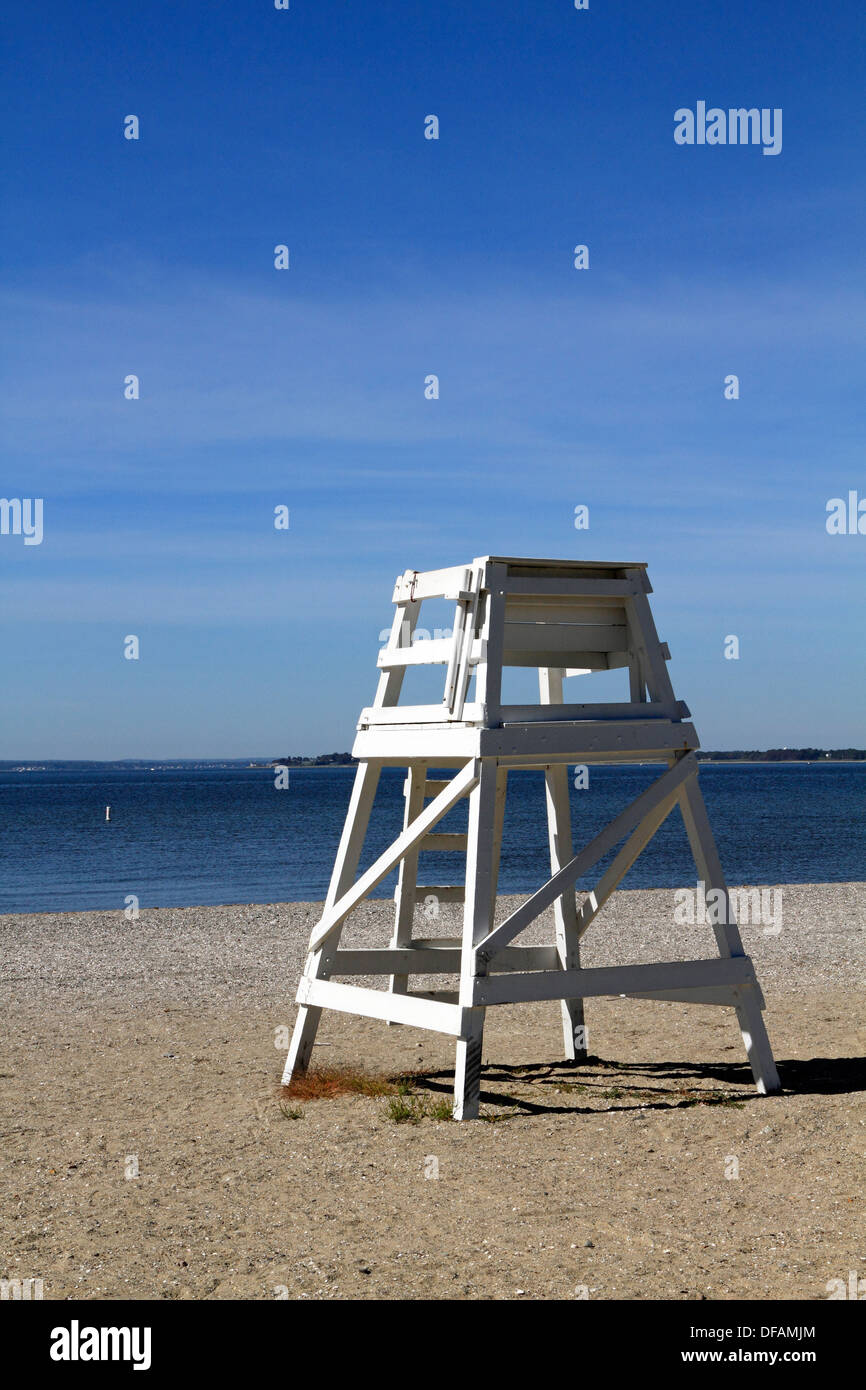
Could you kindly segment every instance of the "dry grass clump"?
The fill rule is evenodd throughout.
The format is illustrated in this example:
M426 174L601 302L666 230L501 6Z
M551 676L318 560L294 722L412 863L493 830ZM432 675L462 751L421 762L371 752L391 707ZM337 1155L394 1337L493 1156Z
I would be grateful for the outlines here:
M419 1095L416 1091L422 1076L410 1072L395 1074L373 1073L349 1066L324 1066L310 1070L307 1074L294 1077L290 1085L280 1087L280 1110L287 1119L303 1118L303 1112L290 1102L332 1099L344 1095L358 1095L384 1100L386 1116L395 1123L418 1123L421 1119L447 1120L452 1119L452 1105L450 1097Z
M281 1087L281 1097L286 1100L307 1100L332 1099L341 1095L354 1094L377 1098L407 1094L412 1088L412 1080L407 1076L368 1072L348 1066L322 1066L311 1070L305 1074L295 1076L289 1085Z

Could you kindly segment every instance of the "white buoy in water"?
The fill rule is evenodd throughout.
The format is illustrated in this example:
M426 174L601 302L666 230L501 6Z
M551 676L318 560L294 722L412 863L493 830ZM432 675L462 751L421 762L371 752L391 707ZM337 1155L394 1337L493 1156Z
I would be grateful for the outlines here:
M110 821L110 813L111 809L110 806L105 806L105 821L108 822Z

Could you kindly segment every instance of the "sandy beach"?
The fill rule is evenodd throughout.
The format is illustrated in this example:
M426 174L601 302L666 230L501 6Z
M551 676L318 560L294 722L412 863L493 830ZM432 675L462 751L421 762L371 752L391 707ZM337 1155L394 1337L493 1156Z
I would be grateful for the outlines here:
M297 982L316 904L144 910L135 922L115 912L0 917L0 980L6 1024L0 1127L0 1278L42 1278L45 1298L219 1298L827 1299L830 1281L866 1276L863 1163L866 1140L866 1033L861 1002L866 966L866 884L785 885L784 925L778 937L746 925L742 937L758 968L784 1094L757 1098L731 1011L617 999L588 1001L590 1064L572 1069L561 1063L558 1007L550 1004L490 1010L485 1038L482 1120L459 1125L430 1115L450 1092L454 1043L444 1037L333 1014L324 1016L314 1065L359 1068L373 1076L413 1075L406 1096L356 1094L287 1103L278 1087ZM585 939L585 965L712 955L708 928L674 926L670 890L616 894ZM343 940L384 945L394 904L364 903ZM456 930L458 908L445 906L435 929L445 936ZM524 940L550 939L550 924L541 920Z

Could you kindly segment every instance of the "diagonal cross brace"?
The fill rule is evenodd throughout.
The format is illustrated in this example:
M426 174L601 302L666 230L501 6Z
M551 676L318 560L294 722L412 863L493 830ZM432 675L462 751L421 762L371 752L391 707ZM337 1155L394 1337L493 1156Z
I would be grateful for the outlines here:
M678 789L687 778L697 773L697 760L692 752L681 758L525 902L482 940L477 945L476 956L484 962L509 942L625 836L629 833L663 801L674 799Z
M311 953L320 949L323 944L339 927L355 906L375 888L405 854L415 846L440 819L466 794L477 784L479 776L479 760L470 760L466 765L343 896L324 914L311 936L308 949Z
M622 879L673 810L677 799L674 794L662 801L651 811L631 834L592 890L588 894L577 914L577 937L581 938L611 896Z

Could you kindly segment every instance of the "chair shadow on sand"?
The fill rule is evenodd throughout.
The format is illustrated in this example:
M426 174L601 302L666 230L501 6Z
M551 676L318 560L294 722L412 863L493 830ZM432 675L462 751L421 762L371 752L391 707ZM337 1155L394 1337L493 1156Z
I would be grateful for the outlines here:
M502 1107L502 1114L486 1118L506 1118L508 1114L595 1114L626 1110L673 1110L704 1106L726 1105L740 1108L774 1099L756 1094L748 1062L618 1062L591 1056L581 1063L485 1064L482 1069L481 1105ZM782 1085L780 1096L853 1094L866 1091L866 1057L784 1059L777 1063ZM413 1085L418 1092L445 1096L453 1091L453 1071L443 1070L413 1073Z

